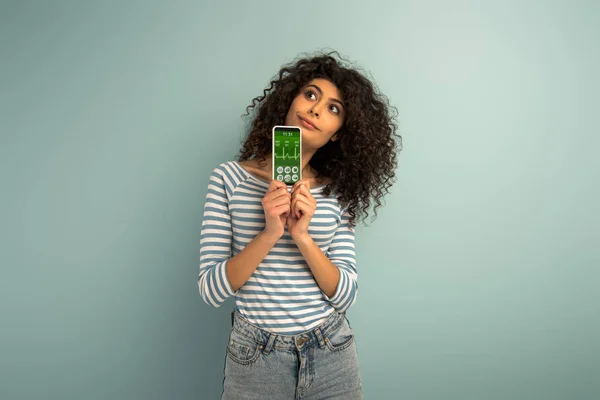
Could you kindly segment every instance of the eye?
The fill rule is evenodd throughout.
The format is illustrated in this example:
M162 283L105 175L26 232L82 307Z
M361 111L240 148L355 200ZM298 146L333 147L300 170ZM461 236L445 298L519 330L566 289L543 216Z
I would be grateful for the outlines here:
M308 90L305 92L305 96L310 99L312 99L311 96L315 96L314 97L316 100L316 95L312 90Z
M340 109L335 105L331 105L330 108L330 110L336 114L339 114L340 113Z

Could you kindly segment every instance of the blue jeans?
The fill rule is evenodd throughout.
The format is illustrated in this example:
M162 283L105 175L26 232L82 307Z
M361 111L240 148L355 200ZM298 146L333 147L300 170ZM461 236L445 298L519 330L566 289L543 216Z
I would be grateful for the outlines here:
M363 399L357 352L353 331L345 315L335 312L323 323L311 331L296 336L272 334L251 324L239 314L236 309L233 320L233 326L227 346L223 387L222 400L243 400L258 399L262 400L323 399L342 399L346 400Z

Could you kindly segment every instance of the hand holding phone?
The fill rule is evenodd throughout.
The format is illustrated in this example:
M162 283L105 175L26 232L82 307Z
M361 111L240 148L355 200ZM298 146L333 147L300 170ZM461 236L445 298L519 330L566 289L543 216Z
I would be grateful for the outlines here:
M265 227L264 232L270 235L280 238L284 233L287 218L290 211L291 203L291 195L283 182L273 180L270 184L266 194L265 195L262 200L262 204L265 216Z

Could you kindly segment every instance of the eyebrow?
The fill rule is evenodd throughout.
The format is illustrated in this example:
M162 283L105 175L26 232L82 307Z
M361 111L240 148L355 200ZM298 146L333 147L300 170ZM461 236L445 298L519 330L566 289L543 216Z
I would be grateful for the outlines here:
M322 92L321 88L314 84L311 84L306 87L313 87L318 91L320 95L323 95L323 90ZM338 103L343 107L345 107L344 103L340 100L336 98L330 98L330 100Z

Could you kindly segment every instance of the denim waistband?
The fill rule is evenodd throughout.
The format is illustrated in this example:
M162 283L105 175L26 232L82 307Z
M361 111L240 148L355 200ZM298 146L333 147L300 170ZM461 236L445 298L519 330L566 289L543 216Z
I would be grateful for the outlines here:
M296 335L287 335L271 333L254 325L240 315L237 309L234 311L233 324L233 329L238 333L256 342L263 350L263 352L268 354L272 347L283 350L301 350L302 348L317 345L321 347L325 346L325 341L329 334L340 326L344 322L345 314L335 311L322 323L309 331Z

